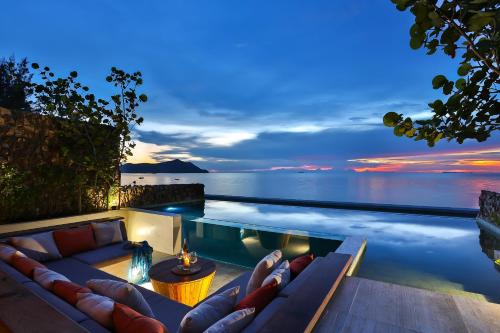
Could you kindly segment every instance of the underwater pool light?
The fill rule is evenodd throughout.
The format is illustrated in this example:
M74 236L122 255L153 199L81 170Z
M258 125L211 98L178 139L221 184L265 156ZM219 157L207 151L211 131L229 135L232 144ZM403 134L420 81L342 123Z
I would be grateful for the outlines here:
M177 207L168 207L167 206L166 211L172 212L174 211L178 211L181 209Z

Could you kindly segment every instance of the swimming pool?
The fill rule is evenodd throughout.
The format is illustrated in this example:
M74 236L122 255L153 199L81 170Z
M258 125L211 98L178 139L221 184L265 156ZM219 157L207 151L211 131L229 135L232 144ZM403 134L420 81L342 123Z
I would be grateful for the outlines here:
M270 249L281 247L289 257L309 251L322 255L326 251L334 251L346 236L360 236L367 239L367 248L357 276L455 294L470 292L483 295L487 300L500 303L500 269L493 261L490 254L500 250L500 241L480 230L472 218L463 218L320 208L245 203L213 200L208 200L203 203L159 207L154 210L178 213L183 216L183 232L191 247L202 255L244 266L251 266ZM287 242L283 237L289 235Z

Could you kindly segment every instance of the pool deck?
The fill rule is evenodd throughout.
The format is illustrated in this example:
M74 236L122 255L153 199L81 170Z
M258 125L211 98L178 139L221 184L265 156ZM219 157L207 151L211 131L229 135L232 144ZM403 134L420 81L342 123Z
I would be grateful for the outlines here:
M500 332L500 304L496 304L460 296L454 296L436 292L355 277L346 277L328 305L314 330L315 333L378 332L425 333L460 332L474 333L479 332Z

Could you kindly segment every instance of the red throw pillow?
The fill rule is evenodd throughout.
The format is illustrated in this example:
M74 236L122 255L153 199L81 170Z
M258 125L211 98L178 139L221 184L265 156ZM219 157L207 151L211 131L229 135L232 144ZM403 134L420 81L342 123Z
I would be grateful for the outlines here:
M19 271L25 275L30 278L33 278L33 273L35 268L39 267L40 268L45 268L47 267L37 261L22 255L15 254L11 259L11 265Z
M168 333L167 329L162 323L157 320L143 315L139 313L127 306L119 303L115 302L114 309L112 315L115 332L120 333L135 333L139 332L158 333Z
M76 305L78 300L77 293L90 293L91 291L90 289L69 281L55 280L53 284L52 289L53 293L59 297L72 305Z
M301 256L296 258L292 261L290 263L290 268L291 276L292 280L294 278L302 272L314 259L314 255L313 254L309 254L307 255Z
M61 230L53 231L53 237L58 248L60 253L64 256L70 256L77 253L89 250L96 248L96 243L94 237L93 230L90 224L82 227Z
M271 283L259 288L247 295L235 306L234 311L241 310L247 308L255 308L255 314L258 314L260 312L275 298L278 291L278 282L274 279Z

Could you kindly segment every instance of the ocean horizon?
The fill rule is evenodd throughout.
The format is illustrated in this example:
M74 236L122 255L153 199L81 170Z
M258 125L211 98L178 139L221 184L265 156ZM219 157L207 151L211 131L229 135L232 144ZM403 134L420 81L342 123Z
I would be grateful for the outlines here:
M128 185L132 183L153 185L170 184L201 183L205 185L205 193L210 194L292 199L390 204L462 208L478 208L478 200L481 190L499 191L500 187L500 173L364 173L342 172L273 172L220 172L204 174L166 173L149 174L143 173L122 173L122 185Z

